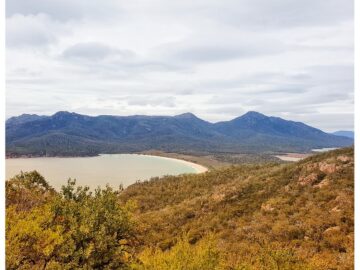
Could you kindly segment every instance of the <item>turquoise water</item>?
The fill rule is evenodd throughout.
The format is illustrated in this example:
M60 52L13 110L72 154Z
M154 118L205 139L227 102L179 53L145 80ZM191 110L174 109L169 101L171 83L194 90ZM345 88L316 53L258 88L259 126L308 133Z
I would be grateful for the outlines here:
M115 189L121 184L125 187L136 182L138 180L145 180L155 176L172 175L176 175L186 173L196 173L196 169L180 161L153 156L130 154L108 154L95 157L75 157L67 158L51 157L6 159L6 180L22 171L27 171L36 170L41 173L52 186L59 190L61 186L66 183L68 178L76 178L78 185L86 185L93 189L99 186L104 187L107 183Z

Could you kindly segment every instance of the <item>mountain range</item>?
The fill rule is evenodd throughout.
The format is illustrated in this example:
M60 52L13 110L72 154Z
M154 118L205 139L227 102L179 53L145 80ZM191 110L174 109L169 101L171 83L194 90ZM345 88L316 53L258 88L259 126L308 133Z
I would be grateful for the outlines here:
M342 136L354 139L354 132L352 131L339 130L341 131L337 131L332 133L333 135Z
M353 139L346 137L329 134L300 122L290 121L277 117L270 117L260 113L251 111L232 120L214 123L207 122L190 113L186 113L174 116L146 116L142 115L126 116L112 116L108 115L90 116L61 111L49 116L26 114L9 118L6 122L6 150L7 156L27 155L52 156L90 156L102 153L112 153L135 152L153 149L176 152L218 153L291 152L307 152L314 148L348 146L353 144Z

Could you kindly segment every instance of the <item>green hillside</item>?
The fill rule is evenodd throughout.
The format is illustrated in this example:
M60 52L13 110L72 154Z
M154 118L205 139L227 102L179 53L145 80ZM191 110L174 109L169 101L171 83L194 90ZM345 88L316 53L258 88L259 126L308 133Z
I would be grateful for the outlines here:
M290 164L242 165L212 171L198 175L169 176L135 184L122 191L98 190L92 195L87 189L77 188L70 181L60 194L51 189L43 178L35 173L24 174L6 182L7 205L6 230L7 260L8 269L103 269L210 269L353 269L354 243L354 171L353 148L346 148L314 156L297 163Z

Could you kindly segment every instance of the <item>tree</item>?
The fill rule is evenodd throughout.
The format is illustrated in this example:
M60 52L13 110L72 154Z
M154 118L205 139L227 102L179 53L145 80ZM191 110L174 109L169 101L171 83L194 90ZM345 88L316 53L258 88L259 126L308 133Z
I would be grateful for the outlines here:
M130 213L131 205L121 205L118 198L119 193L108 187L104 189L97 188L94 193L90 192L88 187L76 187L75 181L69 180L67 185L63 187L60 193L53 191L53 195L46 200L40 201L31 207L21 207L27 202L16 200L7 206L6 227L7 269L127 269L132 258L134 239L134 225ZM31 184L34 174L23 174L7 182L7 187L20 186L22 188L6 188L13 198L17 198L16 192L27 190L30 198L39 191L39 185ZM49 188L44 182L41 187ZM42 181L34 181L38 183Z

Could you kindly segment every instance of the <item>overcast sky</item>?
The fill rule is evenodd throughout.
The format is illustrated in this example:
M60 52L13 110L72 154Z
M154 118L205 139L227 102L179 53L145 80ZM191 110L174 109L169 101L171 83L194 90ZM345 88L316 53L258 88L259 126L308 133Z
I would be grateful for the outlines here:
M185 112L191 112L208 121L230 120L250 110L303 122L327 131L353 129L354 88L353 83L353 0L183 0L174 1L162 0L126 1L114 0L6 0L6 27L7 117L24 113L51 114L62 109L90 115L108 114L121 115L145 114L152 115L173 115Z

